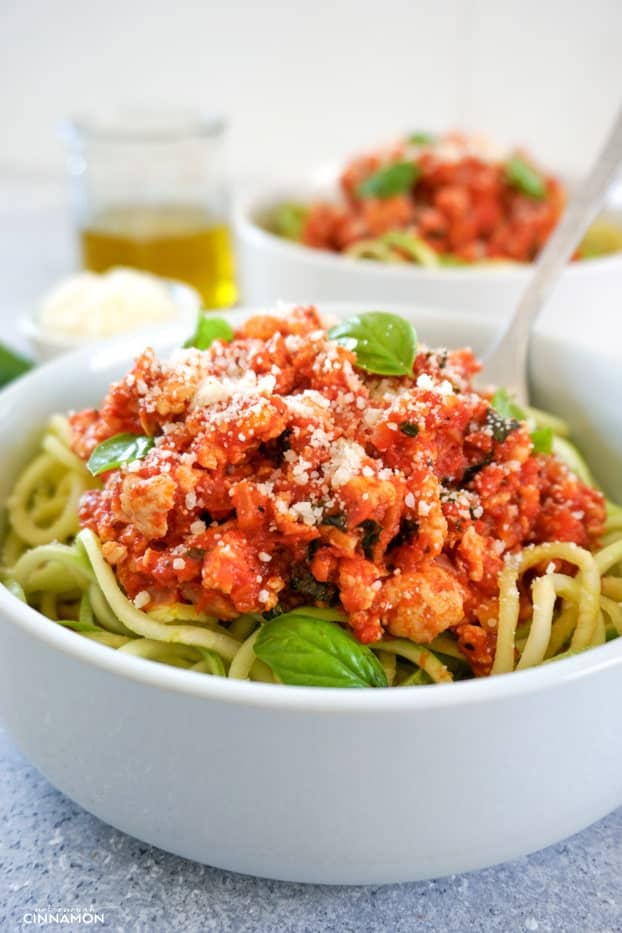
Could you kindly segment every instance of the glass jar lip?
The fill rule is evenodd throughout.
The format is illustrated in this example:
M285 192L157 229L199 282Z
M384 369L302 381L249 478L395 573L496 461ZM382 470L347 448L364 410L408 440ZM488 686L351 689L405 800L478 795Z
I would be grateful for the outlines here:
M227 129L227 121L223 115L215 113L200 114L176 111L125 110L116 116L72 117L60 122L60 134L68 145L81 146L91 143L104 144L130 144L171 143L185 141L195 138L212 138L221 135Z

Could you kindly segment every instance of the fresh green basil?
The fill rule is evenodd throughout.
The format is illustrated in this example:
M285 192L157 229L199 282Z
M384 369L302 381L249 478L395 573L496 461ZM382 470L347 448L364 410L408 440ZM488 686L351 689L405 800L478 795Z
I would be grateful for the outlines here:
M334 687L387 687L388 683L383 668L371 649L359 643L336 623L302 615L300 610L277 617L264 624L254 644L255 655L267 664L282 683L292 685Z
M410 134L407 138L408 142L414 145L430 145L436 142L436 136L427 132L421 131L417 131Z
M343 531L347 531L347 520L345 514L341 512L330 514L323 514L320 524L332 526L337 528Z
M215 340L219 339L229 343L234 338L234 332L230 324L222 318L207 314L200 309L198 317L197 326L195 332L183 345L184 349L193 347L202 350L208 349Z
M501 415L492 407L487 411L486 422L492 433L493 439L498 442L502 442L506 440L509 435L520 426L520 422L514 418L510 418Z
M397 162L384 166L368 177L357 186L356 193L360 198L377 198L384 199L407 192L414 186L420 175L420 170L416 163L408 161L409 162Z
M523 159L519 156L515 155L509 159L505 166L505 176L508 184L530 197L537 200L541 200L545 198L547 190L545 180L541 174Z
M121 433L109 438L98 445L93 451L87 463L87 468L94 477L133 461L143 459L154 446L154 439L148 436L129 433Z
M305 564L294 564L291 570L290 584L293 590L299 593L311 601L315 601L327 603L333 602L338 594L337 586L334 583L318 581L313 575L309 567Z
M407 543L410 543L418 532L419 526L419 522L411 517L406 516L401 519L398 533L389 541L388 549L400 546Z
M493 458L492 451L490 451L479 461L466 468L461 479L461 484L464 485L472 481L479 472L491 463Z
M386 312L374 311L353 316L329 330L328 337L355 352L358 366L367 372L383 375L411 375L413 365L417 350L417 336L412 324L400 317Z
M505 388L498 388L495 392L491 400L491 405L502 418L507 419L514 419L521 421L526 420L526 412L514 401Z
M492 408L504 419L509 423L513 431L518 426L516 422L527 420L527 413L515 402L504 388L500 388L495 391L491 401ZM549 454L553 452L554 431L550 426L534 428L530 434L535 452ZM489 412L487 420L492 427L494 437L498 440L506 439L495 434L495 425L491 423L493 419Z
M0 344L0 388L6 385L31 369L34 364L29 360L10 349L3 344Z
M361 541L361 545L364 553L368 560L373 560L375 547L382 531L382 527L379 523L372 519L366 519L358 525L363 531L363 535Z
M540 453L551 454L553 450L553 445L554 435L551 427L540 427L533 430L530 436L536 453Z
M420 429L418 424L413 422L406 421L402 421L399 425L399 431L407 436L412 437L416 437L419 433Z

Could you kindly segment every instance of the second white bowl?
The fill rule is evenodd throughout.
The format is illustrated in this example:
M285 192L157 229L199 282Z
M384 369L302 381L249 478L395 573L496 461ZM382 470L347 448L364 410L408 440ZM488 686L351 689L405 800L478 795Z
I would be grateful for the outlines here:
M531 276L533 267L530 263L492 266L425 268L414 265L389 265L310 248L274 235L261 227L260 218L280 202L291 201L305 203L324 198L334 199L334 185L308 183L239 197L234 215L241 293L246 304L268 304L277 300L322 302L339 300L362 301L368 306L383 306L388 302L415 304L429 308L452 309L461 314L480 314L499 321L508 316L516 306ZM622 330L620 307L622 291L622 252L601 258L570 263L544 312L545 319L563 329L580 335L588 319L590 328L598 327L604 332L613 325Z

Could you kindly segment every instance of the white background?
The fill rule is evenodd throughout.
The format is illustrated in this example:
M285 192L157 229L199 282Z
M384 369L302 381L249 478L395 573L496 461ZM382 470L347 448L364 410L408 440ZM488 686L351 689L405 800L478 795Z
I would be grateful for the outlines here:
M21 303L71 262L63 176L63 152L55 129L63 115L111 110L125 104L180 105L199 110L221 110L231 118L230 160L236 179L296 175L317 164L339 158L405 130L458 126L481 129L502 142L524 142L545 162L571 175L582 171L597 148L622 96L622 2L618 0L335 0L176 0L0 0L0 276L3 283L0 304Z

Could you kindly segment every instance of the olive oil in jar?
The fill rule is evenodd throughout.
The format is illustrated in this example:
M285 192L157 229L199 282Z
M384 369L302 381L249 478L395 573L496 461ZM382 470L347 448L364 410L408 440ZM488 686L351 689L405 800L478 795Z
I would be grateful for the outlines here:
M109 207L94 218L89 225L80 231L82 258L85 268L97 272L103 272L114 266L127 266L151 272L161 276L186 282L199 292L207 308L227 307L235 303L237 296L234 272L234 262L230 231L224 223L215 221L202 209L184 205L119 205Z

